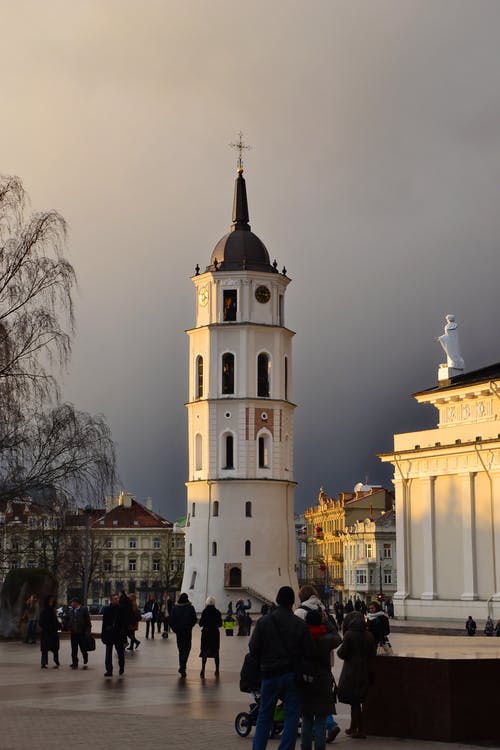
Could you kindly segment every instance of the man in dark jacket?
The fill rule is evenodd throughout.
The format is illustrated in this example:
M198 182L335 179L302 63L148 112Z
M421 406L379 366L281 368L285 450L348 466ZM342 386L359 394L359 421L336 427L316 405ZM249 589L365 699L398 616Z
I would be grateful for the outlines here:
M170 627L176 635L178 652L179 652L179 667L178 671L182 678L186 677L186 668L187 662L191 648L192 638L192 630L197 621L197 617L194 607L189 601L187 594L183 593L179 596L177 603L173 608L170 620Z
M119 671L120 676L124 674L124 665L125 661L124 652L129 621L127 607L120 606L118 594L111 596L109 605L104 608L103 613L101 639L106 648L105 653L105 665L106 671L104 677L110 677L113 673L113 666L112 655L114 646L118 655Z
M304 663L310 660L313 652L313 646L311 636L305 623L293 614L294 592L289 586L283 586L278 592L276 599L278 607L270 614L263 617L257 622L249 644L250 654L259 661L262 676L260 705L252 750L265 750L272 725L275 706L279 698L283 699L285 719L283 732L278 750L293 750L295 746L301 709L302 691L299 681L302 675Z
M91 633L91 622L89 612L87 606L82 606L81 601L78 597L74 597L71 602L71 606L68 617L68 626L70 631L71 647L72 664L70 665L72 669L78 669L78 648L81 652L83 657L83 669L87 669L88 659L88 652L86 646L86 636Z

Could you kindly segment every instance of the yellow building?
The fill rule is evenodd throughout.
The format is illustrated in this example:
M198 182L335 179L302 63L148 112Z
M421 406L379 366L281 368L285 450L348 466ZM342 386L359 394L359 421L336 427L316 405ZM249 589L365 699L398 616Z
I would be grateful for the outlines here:
M357 484L353 492L342 492L335 498L328 497L322 487L319 493L317 505L306 509L304 515L307 536L306 559L307 581L314 583L322 595L330 596L330 590L332 598L340 600L344 598L344 534L346 527L365 519L375 519L384 511L392 509L393 495L381 487L375 487Z

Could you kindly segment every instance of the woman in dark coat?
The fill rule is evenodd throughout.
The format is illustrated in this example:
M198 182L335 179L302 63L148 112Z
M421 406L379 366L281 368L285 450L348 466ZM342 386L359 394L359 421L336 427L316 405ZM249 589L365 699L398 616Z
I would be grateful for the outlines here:
M40 638L41 660L41 668L47 668L48 662L48 652L52 650L54 662L54 668L58 668L60 664L58 656L59 648L59 637L58 632L61 628L56 612L56 601L54 596L48 596L40 613L39 618Z
M342 642L337 630L328 630L323 618L322 611L317 609L307 611L305 620L312 637L314 645L313 658L307 666L308 671L313 679L305 684L303 694L301 745L301 750L312 750L313 735L314 739L315 750L325 750L327 717L335 712L335 700L333 690L333 680L331 670L331 652ZM338 729L333 735L333 740L340 730Z
M214 658L215 662L215 676L219 676L219 659L220 637L219 629L222 627L222 619L220 611L215 606L215 601L214 597L208 597L206 601L206 606L201 615L199 624L202 629L200 655L202 659L202 668L200 673L200 677L205 678L205 669L207 658Z
M372 669L373 659L376 654L376 645L372 634L367 631L365 619L361 612L351 612L345 618L343 624L344 639L342 644L336 653L344 662L338 686L338 696L340 701L351 705L351 726L345 732L354 738L365 738L362 725L362 704L365 700L368 688L372 681Z
M369 632L371 632L375 640L377 646L381 645L385 643L390 632L390 627L388 618L382 610L380 604L374 601L369 604L369 612L367 618L367 627Z
M170 620L170 626L176 637L179 656L179 667L178 671L182 678L186 678L186 671L187 661L190 653L192 641L192 630L197 621L197 616L194 607L189 601L187 594L181 593L176 604L173 608Z

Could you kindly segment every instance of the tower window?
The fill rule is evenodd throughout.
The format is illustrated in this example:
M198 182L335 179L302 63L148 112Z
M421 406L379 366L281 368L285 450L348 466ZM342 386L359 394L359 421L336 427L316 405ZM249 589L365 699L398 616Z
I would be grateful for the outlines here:
M212 544L212 556L216 556L217 554L217 542L213 541Z
M190 591L194 589L197 575L197 571L193 571L191 579L190 587Z
M258 439L258 464L259 468L269 468L269 451L270 441L268 435L261 435Z
M257 395L260 397L269 397L270 393L270 359L268 354L264 353L260 353L258 356L257 371Z
M246 540L245 543L245 556L250 556L251 554L251 542L250 540Z
M231 353L224 353L222 357L222 394L234 394L234 355Z
M196 505L194 501L192 504L192 512L191 514L194 519L195 515Z
M228 321L236 321L237 305L237 290L223 290L223 320L227 322Z
M285 357L284 360L284 394L285 400L288 400L288 357Z
M219 501L215 500L213 503L213 515L214 517L218 517L219 515Z
M189 556L192 556L192 543L190 543L189 546Z
M251 501L246 501L245 504L245 516L248 517L252 517L252 505Z
M203 398L203 358L201 355L196 358L196 398Z
M229 469L234 469L234 440L233 435L225 435L225 463L224 468Z
M202 450L202 434L197 433L195 437L195 470L199 471L203 469Z
M284 296L280 293L278 300L278 311L279 325L283 326L284 322Z

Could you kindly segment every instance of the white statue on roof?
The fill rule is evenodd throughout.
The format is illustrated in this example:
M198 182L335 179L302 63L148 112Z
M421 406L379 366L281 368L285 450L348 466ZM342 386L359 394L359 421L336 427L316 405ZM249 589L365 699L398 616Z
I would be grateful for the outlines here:
M447 356L447 363L439 365L439 380L447 379L464 371L464 361L460 353L459 339L458 334L458 326L455 319L455 315L449 314L445 316L447 322L444 329L444 334L437 338L443 348Z

